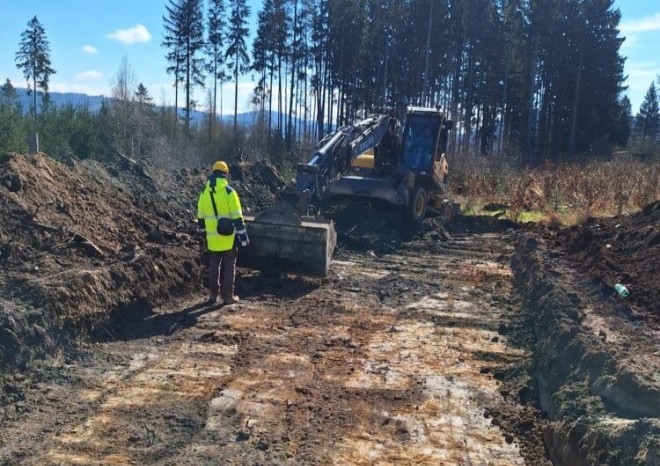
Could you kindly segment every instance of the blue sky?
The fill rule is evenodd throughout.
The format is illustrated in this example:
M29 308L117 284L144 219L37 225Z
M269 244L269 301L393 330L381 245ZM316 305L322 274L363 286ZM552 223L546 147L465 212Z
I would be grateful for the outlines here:
M165 12L165 0L0 0L0 82L8 78L18 87L25 87L23 73L15 67L14 60L22 32L35 14L44 27L50 43L52 65L58 72L51 77L51 92L81 92L93 95L108 95L122 59L126 57L138 82L143 82L157 101L173 102L172 78L165 71L164 51L160 45L163 34L162 17ZM660 72L660 0L615 0L615 6L622 11L621 31L626 40L620 52L627 57L625 71L628 76L628 93L633 105L633 113L637 111L651 82ZM249 110L249 96L254 86L249 75L241 79L239 85L239 112ZM233 113L233 85L224 85L223 114ZM252 8L253 23L250 30L254 31L254 18L261 6L262 0L247 0ZM205 91L197 88L195 97L202 105L205 100Z

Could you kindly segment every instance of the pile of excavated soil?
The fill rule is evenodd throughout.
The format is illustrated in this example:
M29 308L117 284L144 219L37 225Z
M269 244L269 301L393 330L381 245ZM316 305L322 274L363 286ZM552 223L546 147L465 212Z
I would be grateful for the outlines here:
M0 308L0 348L4 362L25 364L31 357L50 348L67 334L83 334L102 320L109 309L137 301L157 304L170 295L182 295L198 288L201 269L198 259L199 246L191 213L168 203L163 194L169 187L135 166L110 167L92 161L61 163L41 154L33 156L13 155L2 165L0 179L0 211L4 214L0 229L0 297L13 305Z
M544 432L545 444L555 465L627 464L656 465L660 456L660 355L658 351L658 285L660 276L658 248L658 227L659 203L654 203L636 215L611 219L590 220L586 225L561 231L529 230L519 235L513 262L517 286L527 310L527 324L534 332L532 377L534 381L533 396L550 420ZM620 298L611 287L616 283L625 283L632 293L627 300Z
M203 264L200 258L204 246L196 231L196 202L206 176L202 170L187 170L173 174L145 169L126 160L112 167L90 160L57 162L42 154L31 156L11 154L0 167L0 210L3 219L0 225L0 364L27 364L33 357L50 350L73 335L84 335L106 321L112 309L156 306L174 297L201 291ZM271 203L283 183L272 166L262 163L254 166L238 165L233 169L238 179L232 183L240 193L246 209L259 209Z
M502 233L519 227L509 220L500 220L487 216L455 216L450 222L441 217L428 216L421 225L415 222L407 209L377 200L345 200L326 207L325 215L334 221L337 234L339 254L344 250L382 254L393 253L415 238L428 236L439 241L447 241L454 234Z
M277 199L277 193L285 187L285 183L275 166L268 161L261 161L254 164L243 162L235 164L230 164L229 184L236 189L239 195L244 213L254 213L263 211L272 206ZM171 183L169 191L166 195L168 201L180 205L184 208L196 208L196 204L199 193L204 186L209 170L195 169L184 169L176 171L172 176L168 174L165 181Z
M337 234L337 244L340 255L343 249L361 252L369 251L380 254L391 253L399 249L403 243L411 240L420 229L411 219L404 210L381 201L346 200L326 207L325 216L334 221Z
M614 293L614 285L618 283L625 285L631 294L626 301L632 309L635 318L642 319L656 330L660 330L660 201L649 205L642 211L632 216L602 219L590 219L586 224L566 230L557 235L554 244L558 249L566 252L570 261L607 292Z

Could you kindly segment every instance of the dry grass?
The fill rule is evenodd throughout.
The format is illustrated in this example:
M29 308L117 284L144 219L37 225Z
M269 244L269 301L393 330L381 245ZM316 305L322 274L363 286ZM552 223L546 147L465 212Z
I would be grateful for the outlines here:
M520 222L531 212L542 214L543 221L550 224L579 224L594 216L611 216L638 211L645 205L660 199L660 161L639 161L633 157L625 156L608 161L594 161L581 165L574 164L550 165L533 169L516 167L505 159L497 159L478 157L454 158L451 164L451 187L458 200L471 211L478 212L489 204L502 204L507 206L507 217Z

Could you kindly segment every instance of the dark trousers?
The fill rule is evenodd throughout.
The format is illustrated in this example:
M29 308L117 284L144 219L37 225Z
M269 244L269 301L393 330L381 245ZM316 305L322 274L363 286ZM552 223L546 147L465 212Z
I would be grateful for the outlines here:
M238 249L236 246L229 250L220 252L210 251L210 262L209 281L210 295L214 297L218 296L220 289L222 292L222 296L225 300L230 299L234 294L235 274ZM222 263L222 274L220 274L220 266ZM222 276L222 283L219 282Z

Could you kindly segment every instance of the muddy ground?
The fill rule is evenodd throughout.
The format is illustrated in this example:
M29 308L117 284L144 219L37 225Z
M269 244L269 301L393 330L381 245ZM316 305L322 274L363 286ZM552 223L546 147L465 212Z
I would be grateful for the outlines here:
M658 299L660 208L658 202L633 216L591 221L568 231L517 225L488 218L461 217L449 224L431 218L420 228L411 227L398 213L378 205L350 204L329 212L337 223L339 245L327 279L314 279L241 269L237 281L240 305L205 308L201 246L193 224L196 197L206 175L205 169L163 173L126 163L111 167L88 161L55 162L45 156L12 155L0 170L0 367L0 464L585 464L660 465L660 360ZM256 212L272 204L284 182L272 165L234 166L235 184L246 210ZM631 294L625 301L612 290L615 283L626 284Z

